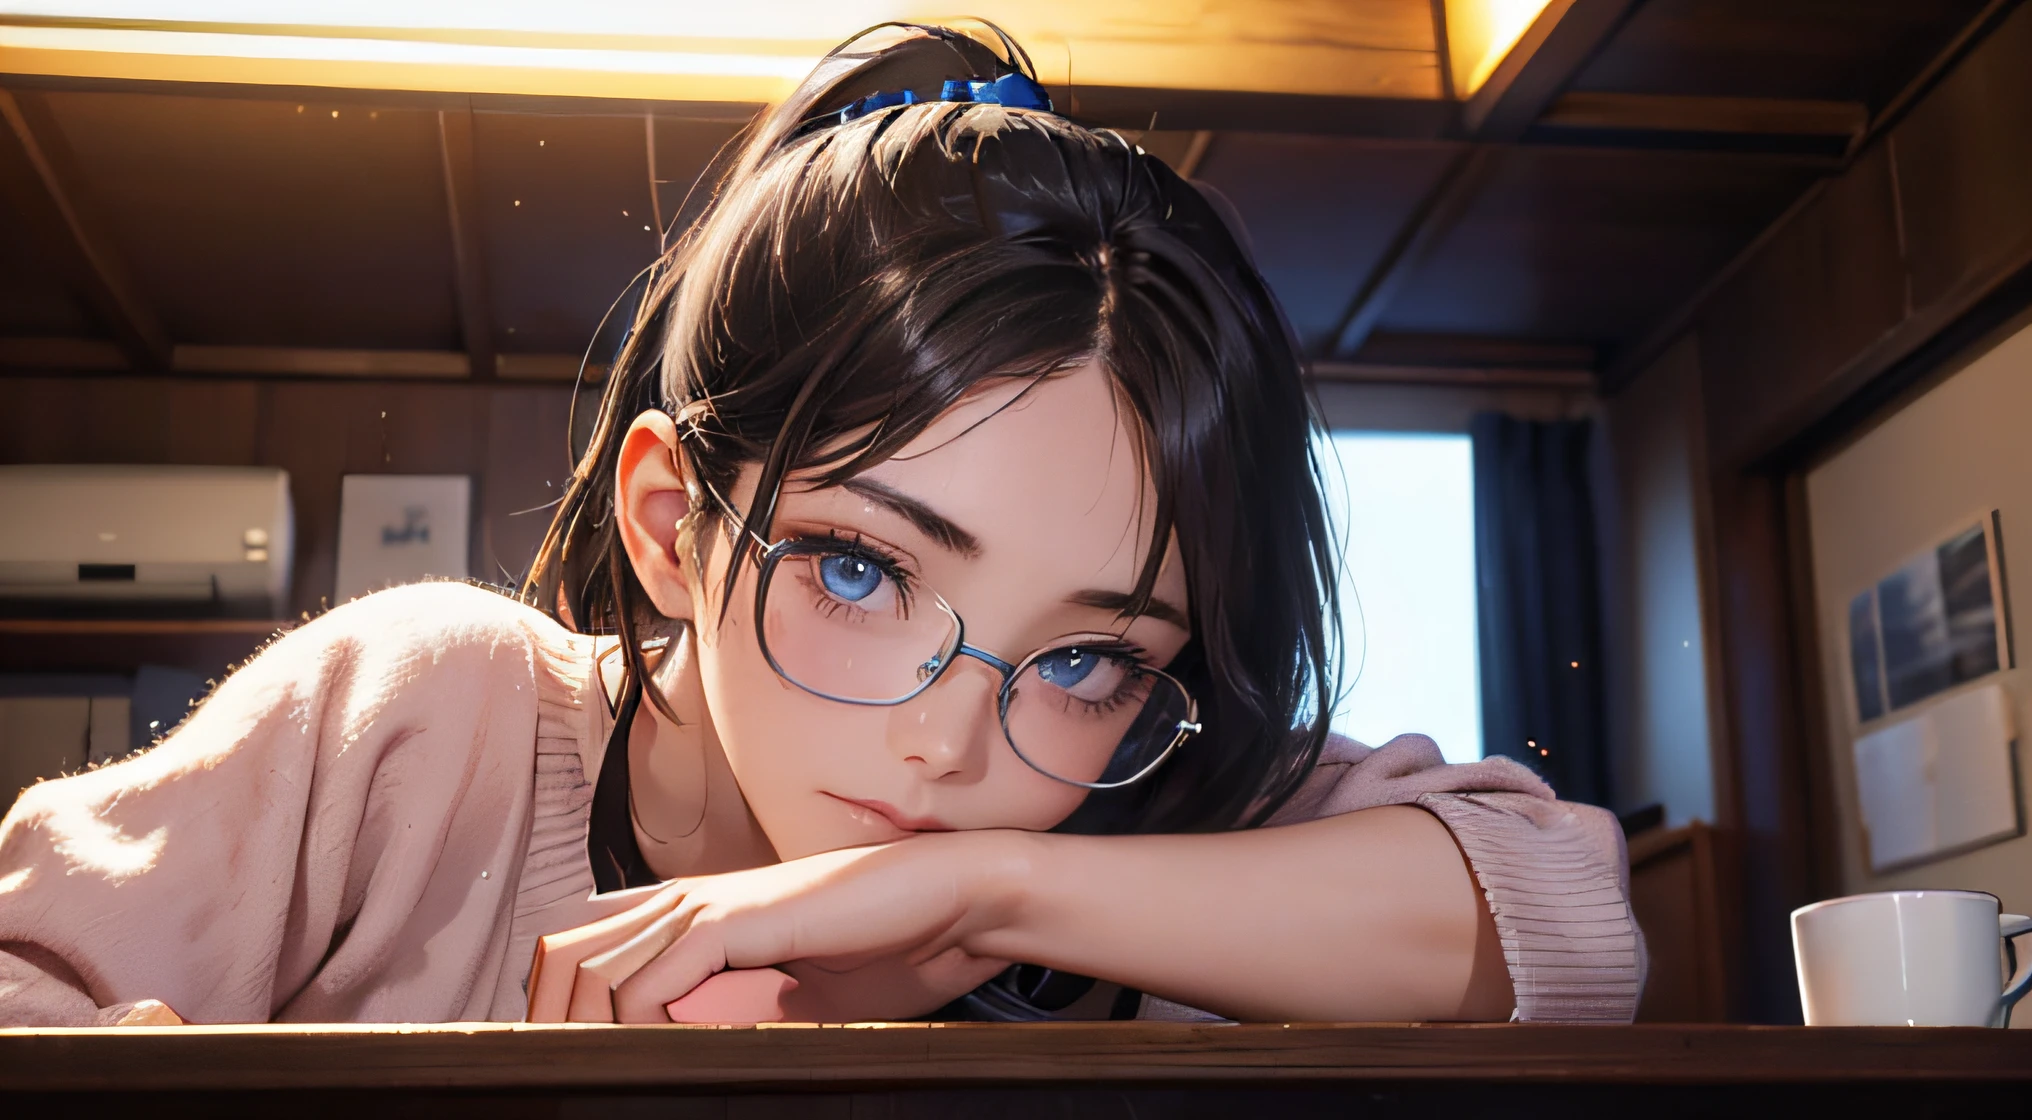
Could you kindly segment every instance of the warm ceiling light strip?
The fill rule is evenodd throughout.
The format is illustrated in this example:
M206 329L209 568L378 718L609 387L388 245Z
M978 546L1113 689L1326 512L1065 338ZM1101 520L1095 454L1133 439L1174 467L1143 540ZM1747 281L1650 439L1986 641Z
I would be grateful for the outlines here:
M0 26L0 72L92 78L510 94L611 97L679 101L769 102L784 96L810 68L816 56L582 50L385 40Z
M61 4L0 0L0 72L112 78L712 101L767 101L782 96L830 44L872 23L917 13L918 4L880 0L735 4L700 13L702 5L585 0L570 5L502 4L479 6L436 0L340 0L316 7L314 24L297 11L279 21L268 6L238 0L69 0ZM1211 0L1184 6L1173 0L1016 0L996 6L995 17L1029 48L1043 80L1051 84L1409 99L1441 97L1437 40L1430 0L1374 0L1329 6L1290 0ZM1484 0L1467 8L1502 7L1506 0Z
M1444 0L1444 11L1448 51L1456 98L1467 99L1487 81L1518 41L1552 0Z

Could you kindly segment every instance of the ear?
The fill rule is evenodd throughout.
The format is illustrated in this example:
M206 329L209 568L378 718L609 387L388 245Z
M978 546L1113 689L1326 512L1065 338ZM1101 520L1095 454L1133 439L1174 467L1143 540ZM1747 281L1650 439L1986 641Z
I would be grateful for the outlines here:
M678 525L691 510L682 458L678 453L679 438L674 420L664 412L652 410L637 416L624 436L618 461L615 494L616 524L632 568L655 608L667 618L694 619L693 581L677 548Z

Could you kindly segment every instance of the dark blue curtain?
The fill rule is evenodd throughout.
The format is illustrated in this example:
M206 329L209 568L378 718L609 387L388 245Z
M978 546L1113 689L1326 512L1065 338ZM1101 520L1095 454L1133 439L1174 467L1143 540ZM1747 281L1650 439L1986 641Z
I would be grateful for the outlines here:
M1612 790L1605 730L1602 600L1590 475L1591 424L1587 421L1531 422L1487 412L1472 421L1482 712L1485 754L1513 757L1540 773L1564 799L1606 805Z

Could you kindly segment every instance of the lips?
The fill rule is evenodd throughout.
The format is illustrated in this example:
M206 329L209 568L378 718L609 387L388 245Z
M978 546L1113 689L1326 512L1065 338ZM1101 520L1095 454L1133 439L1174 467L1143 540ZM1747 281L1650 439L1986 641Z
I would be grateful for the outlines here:
M955 831L952 827L934 818L908 816L893 806L881 801L848 798L826 792L825 795L843 803L857 807L879 815L900 830L910 832L944 832Z

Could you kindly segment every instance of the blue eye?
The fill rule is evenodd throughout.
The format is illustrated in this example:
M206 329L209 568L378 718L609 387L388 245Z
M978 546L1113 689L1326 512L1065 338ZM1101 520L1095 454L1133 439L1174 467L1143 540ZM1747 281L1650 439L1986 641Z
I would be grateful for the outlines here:
M1086 679L1101 662L1103 658L1074 646L1049 652L1035 662L1037 672L1041 679L1062 689L1069 689Z
M830 555L820 559L817 566L821 583L829 594L849 602L859 602L879 589L884 578L882 570L867 559L852 555Z

